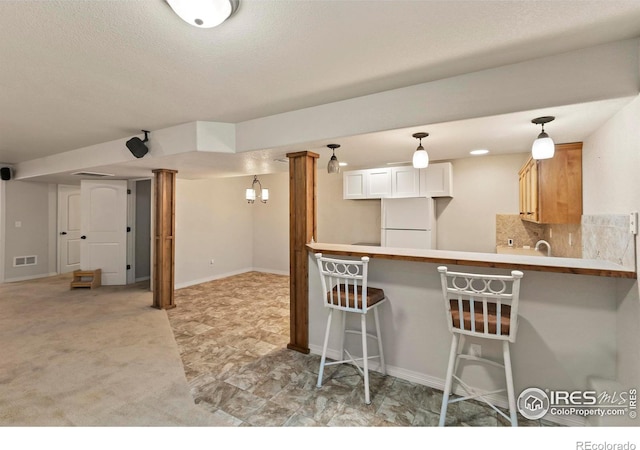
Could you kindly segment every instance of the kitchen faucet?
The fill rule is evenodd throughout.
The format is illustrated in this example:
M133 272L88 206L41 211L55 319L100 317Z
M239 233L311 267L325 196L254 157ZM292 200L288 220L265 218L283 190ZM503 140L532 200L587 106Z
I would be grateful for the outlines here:
M543 244L547 246L547 256L551 256L551 247L549 243L547 241L543 240L539 240L535 245L535 250L538 251L541 244Z

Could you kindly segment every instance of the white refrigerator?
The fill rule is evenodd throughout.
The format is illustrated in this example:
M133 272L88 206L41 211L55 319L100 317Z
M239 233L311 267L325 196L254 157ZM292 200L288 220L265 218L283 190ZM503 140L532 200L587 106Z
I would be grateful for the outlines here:
M395 199L381 199L381 206L381 247L428 249L436 249L436 233L435 206L433 198L399 198Z

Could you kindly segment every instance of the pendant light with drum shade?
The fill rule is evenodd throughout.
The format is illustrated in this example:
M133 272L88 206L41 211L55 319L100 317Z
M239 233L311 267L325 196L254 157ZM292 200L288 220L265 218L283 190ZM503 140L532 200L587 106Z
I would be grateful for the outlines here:
M424 132L420 132L412 135L414 138L419 139L419 145L413 155L412 164L413 162L413 167L419 169L428 167L429 163L429 158L428 154L422 145L421 140L430 135Z
M532 149L532 157L537 160L544 159L548 159L554 157L555 147L554 142L544 130L544 124L551 122L556 118L552 116L544 116L533 119L532 122L537 125L542 125L542 130L535 141L533 142Z
M339 161L335 155L335 149L340 147L340 145L338 144L328 144L327 147L331 149L332 149L333 153L331 158L327 166L327 172L330 174L335 173L339 173L340 169Z

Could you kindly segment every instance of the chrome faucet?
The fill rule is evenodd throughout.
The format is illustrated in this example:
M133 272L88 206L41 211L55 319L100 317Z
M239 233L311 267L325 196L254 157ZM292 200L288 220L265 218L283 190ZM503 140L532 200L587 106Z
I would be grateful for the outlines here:
M547 241L543 240L539 240L535 245L535 250L538 251L541 244L543 244L547 246L547 256L551 256L551 247L549 243Z

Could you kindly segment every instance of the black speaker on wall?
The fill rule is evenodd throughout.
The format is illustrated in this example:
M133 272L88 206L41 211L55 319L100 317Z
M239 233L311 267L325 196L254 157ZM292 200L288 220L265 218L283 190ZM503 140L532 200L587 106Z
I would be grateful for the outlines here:
M137 158L141 158L148 153L148 149L145 144L148 140L148 135L149 131L140 130L144 132L145 136L144 141L137 137L132 138L125 143L127 147L133 155Z
M11 180L12 176L12 169L9 167L4 167L0 168L0 179L6 181Z

